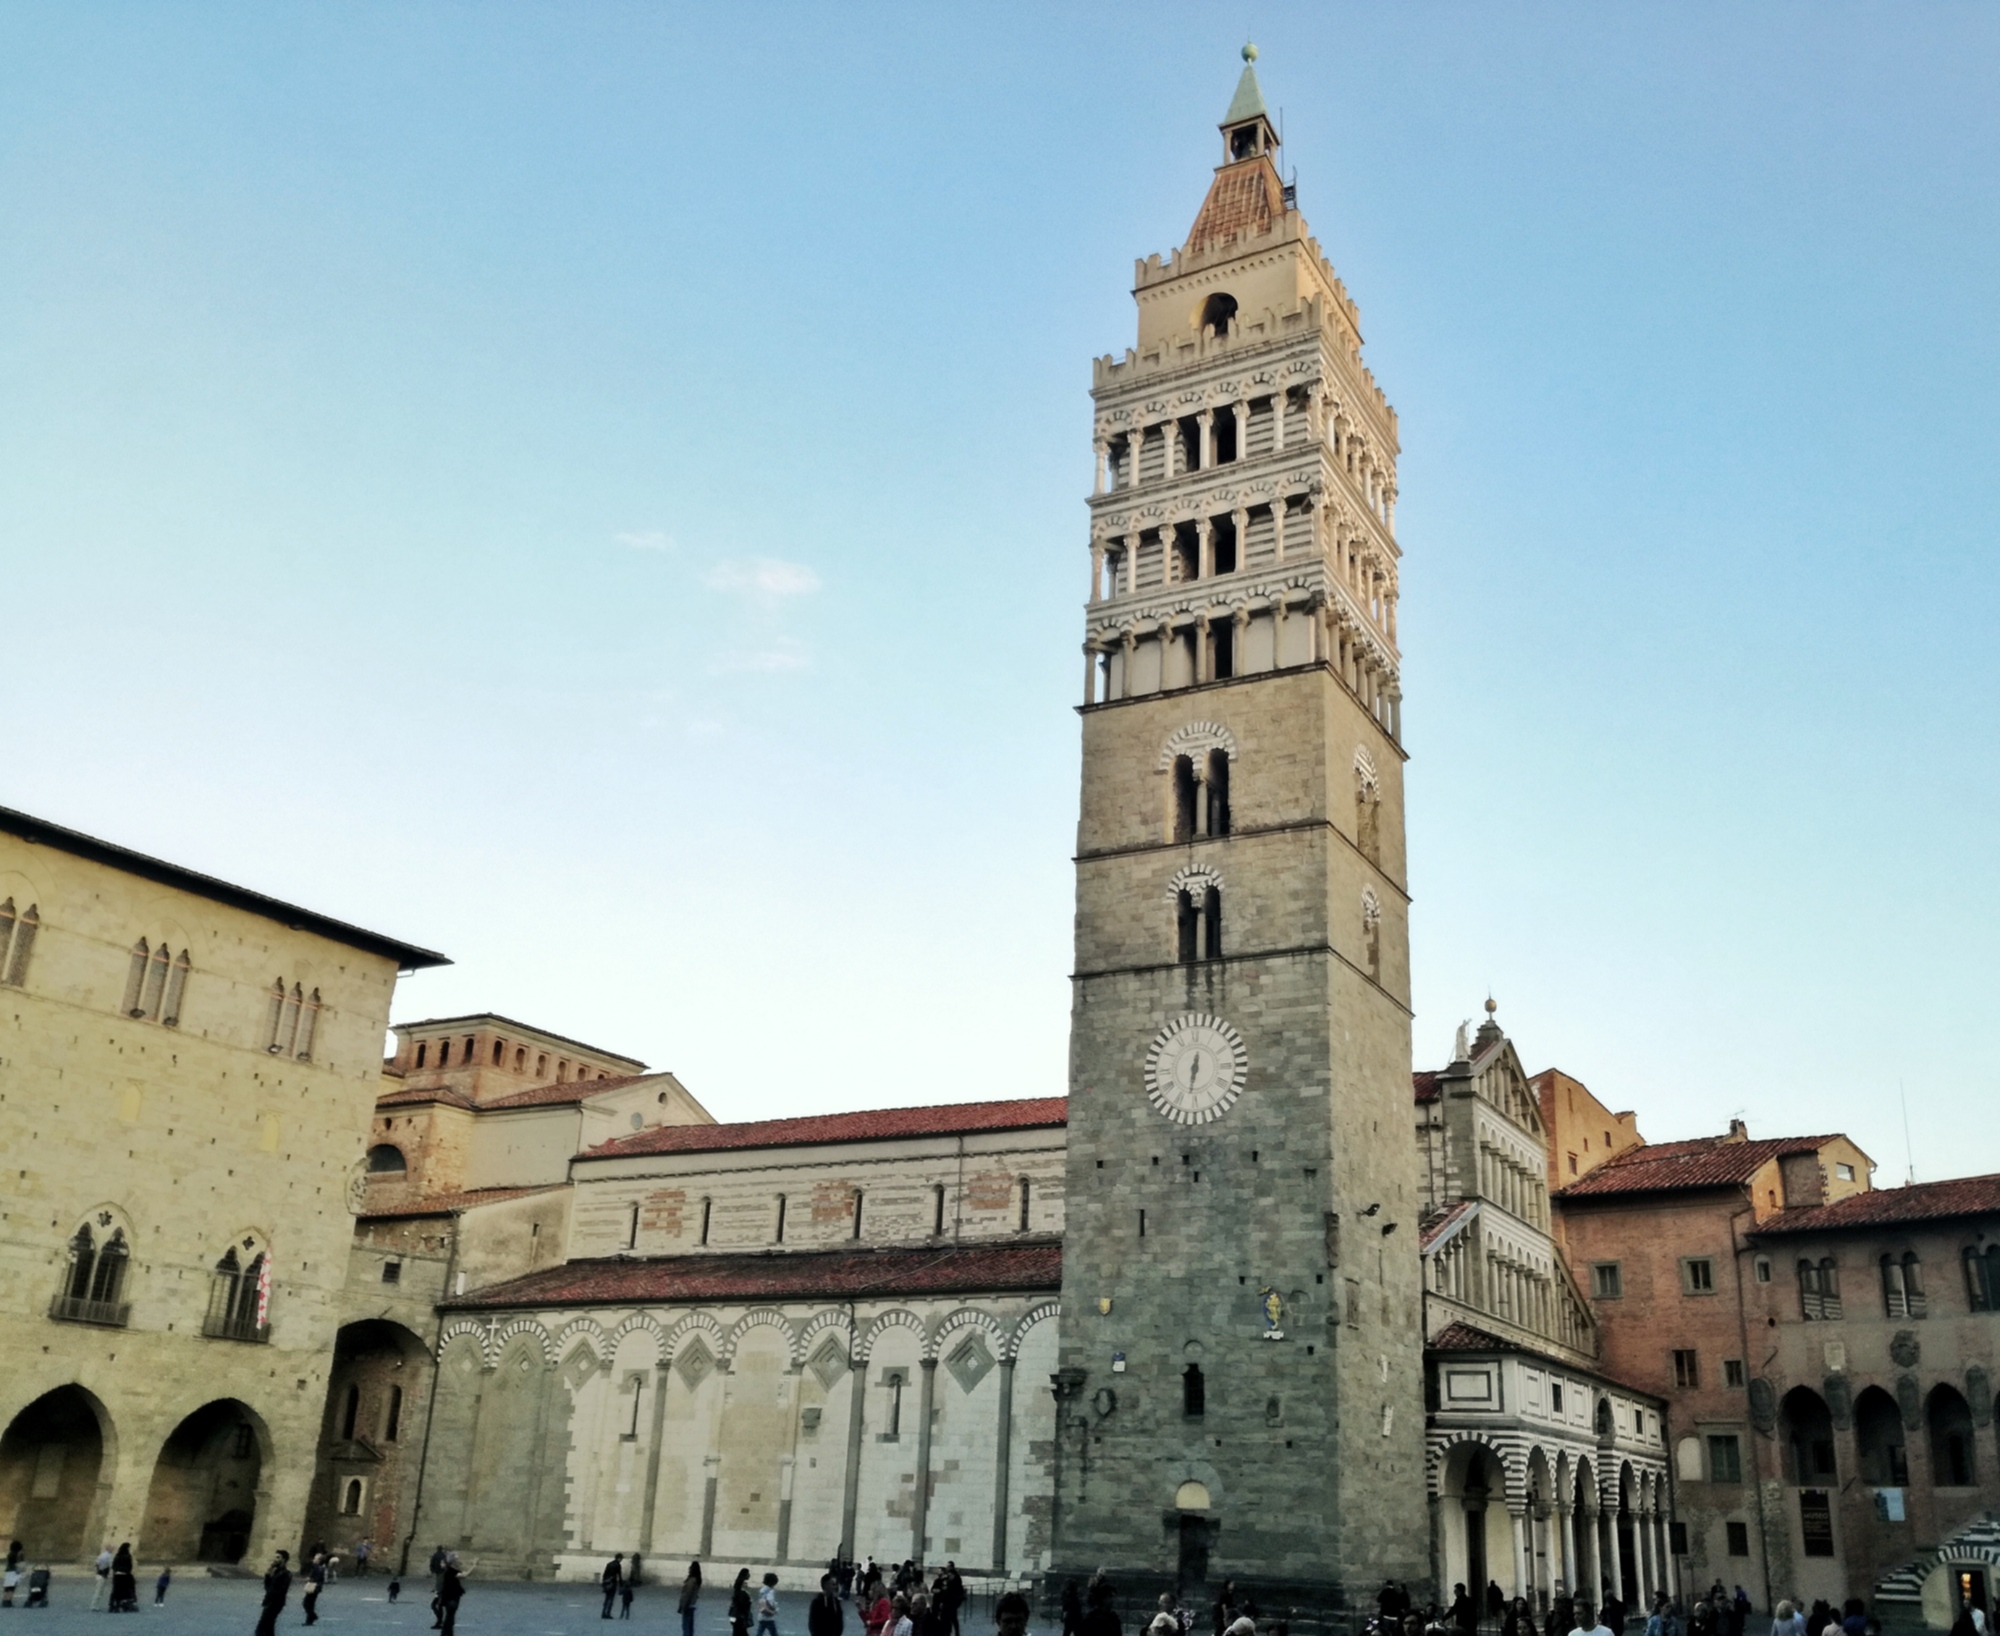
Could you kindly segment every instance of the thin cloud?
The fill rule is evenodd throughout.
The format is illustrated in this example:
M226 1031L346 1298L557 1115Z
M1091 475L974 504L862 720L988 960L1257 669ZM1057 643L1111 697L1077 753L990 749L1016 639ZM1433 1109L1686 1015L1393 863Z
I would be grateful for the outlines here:
M704 575L704 583L712 589L767 598L777 598L810 594L820 589L822 583L815 571L805 565L766 558L745 560L726 560L718 563Z
M613 539L618 544L634 550L656 552L670 552L676 547L672 536L660 530L618 532Z
M775 673L792 672L809 668L812 659L804 645L789 639L783 639L768 648L740 652L725 656L714 666L716 673Z

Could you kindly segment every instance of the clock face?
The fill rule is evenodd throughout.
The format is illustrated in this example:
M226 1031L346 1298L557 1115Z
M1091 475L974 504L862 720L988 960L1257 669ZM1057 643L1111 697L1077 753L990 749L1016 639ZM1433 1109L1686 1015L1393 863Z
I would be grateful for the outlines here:
M1221 1018L1206 1014L1189 1013L1168 1024L1154 1039L1147 1053L1146 1072L1149 1100L1162 1115L1182 1124L1206 1123L1219 1117L1240 1095L1247 1064L1247 1053L1239 1032Z

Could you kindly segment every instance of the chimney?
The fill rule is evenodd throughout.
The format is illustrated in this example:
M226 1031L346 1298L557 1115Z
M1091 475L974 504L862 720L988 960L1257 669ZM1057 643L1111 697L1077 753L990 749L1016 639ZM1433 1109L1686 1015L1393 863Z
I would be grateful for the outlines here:
M1740 1118L1732 1118L1729 1123L1728 1135L1726 1140L1730 1142L1747 1142L1749 1138L1745 1121Z

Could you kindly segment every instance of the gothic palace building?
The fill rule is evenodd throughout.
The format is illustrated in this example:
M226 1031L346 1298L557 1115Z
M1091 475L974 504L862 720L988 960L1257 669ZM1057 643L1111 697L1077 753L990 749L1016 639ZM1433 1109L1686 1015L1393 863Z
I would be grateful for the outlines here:
M395 981L442 957L13 812L0 812L0 1300L0 1534L62 1561L129 1538L145 1559L235 1561L316 1539L420 1562L442 1542L482 1575L589 1576L609 1551L778 1568L795 1587L835 1552L938 1561L1011 1582L1111 1568L1130 1593L1234 1579L1268 1606L1351 1604L1385 1580L1646 1598L1723 1577L1757 1597L1881 1592L1944 1624L2000 1562L1993 1378L2000 1300L2000 1177L1877 1193L1866 1157L1841 1137L1651 1144L1566 1074L1528 1075L1492 1012L1440 1069L1412 1074L1398 642L1397 417L1361 360L1359 314L1298 212L1252 67L1221 122L1223 154L1184 245L1136 265L1137 345L1095 364L1070 1084L1060 1097L720 1123L670 1073L495 1014L405 1023L379 1062Z

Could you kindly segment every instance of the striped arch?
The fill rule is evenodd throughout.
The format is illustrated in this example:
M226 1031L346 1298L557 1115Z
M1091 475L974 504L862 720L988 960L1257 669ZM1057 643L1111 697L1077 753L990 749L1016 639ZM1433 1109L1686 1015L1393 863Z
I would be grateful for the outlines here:
M819 1312L805 1323L798 1336L797 1355L800 1360L809 1359L819 1338L829 1331L837 1331L840 1338L847 1343L850 1355L854 1347L854 1331L850 1315L842 1308Z
M494 1361L489 1344L491 1336L487 1326L469 1321L457 1321L446 1327L440 1336L436 1354L441 1362L452 1344L461 1340L467 1341L478 1355L482 1367L491 1367Z
M667 1335L666 1356L669 1360L677 1354L684 1341L694 1334L700 1334L709 1341L711 1350L718 1360L723 1359L728 1343L728 1338L718 1320L705 1310L688 1313Z
M648 1312L629 1315L612 1331L607 1340L607 1357L615 1357L623 1339L632 1333L643 1332L649 1334L654 1342L656 1364L664 1363L666 1356L666 1337L658 1321Z
M1157 764L1159 771L1170 771L1177 757L1184 755L1195 757L1213 749L1220 749L1233 762L1238 753L1235 739L1227 727L1215 722L1191 722L1175 730L1164 743Z
M1502 1469L1506 1500L1510 1508L1518 1511L1525 1507L1527 1498L1526 1460L1521 1445L1510 1440L1503 1440L1483 1431L1461 1430L1442 1434L1426 1449L1426 1480L1428 1493L1434 1498L1442 1497L1443 1472L1453 1452L1459 1447L1470 1444L1479 1445Z
M927 1326L919 1315L906 1309L896 1309L878 1316L870 1325L857 1352L857 1361L865 1364L871 1358L878 1338L890 1329L906 1328L915 1332L921 1349L927 1341Z
M1367 747L1363 745L1357 747L1353 764L1357 779L1363 788L1372 791L1379 787L1379 777L1376 765Z
M1199 905L1208 890L1222 891L1223 878L1213 869L1205 865L1192 865L1181 869L1170 880L1166 894L1167 901L1177 904L1179 895L1184 890Z
M515 1340L522 1337L529 1337L538 1349L544 1366L553 1365L555 1352L547 1331L541 1323L531 1318L519 1318L508 1323L494 1335L491 1343L492 1355L496 1361L504 1354Z
M555 1349L558 1356L567 1358L576 1344L581 1344L590 1351L596 1364L601 1367L608 1363L609 1351L603 1329L595 1320L587 1317L579 1317L566 1323L556 1336Z
M1017 1359L1022 1345L1031 1329L1039 1323L1059 1317L1059 1301L1049 1300L1038 1304L1032 1308L1016 1322L1007 1338L1002 1354L1003 1359L1010 1361Z
M948 1314L933 1326L923 1354L927 1359L936 1360L941 1356L942 1343L947 1336L962 1328L973 1327L983 1330L995 1344L995 1350L1005 1356L1007 1334L1000 1322L990 1314L968 1307L961 1307Z
M728 1334L721 1360L725 1367L733 1367L735 1353L742 1338L752 1329L763 1327L777 1328L785 1336L789 1361L795 1366L799 1363L799 1340L793 1324L783 1313L773 1308L755 1308L746 1313L733 1325Z

